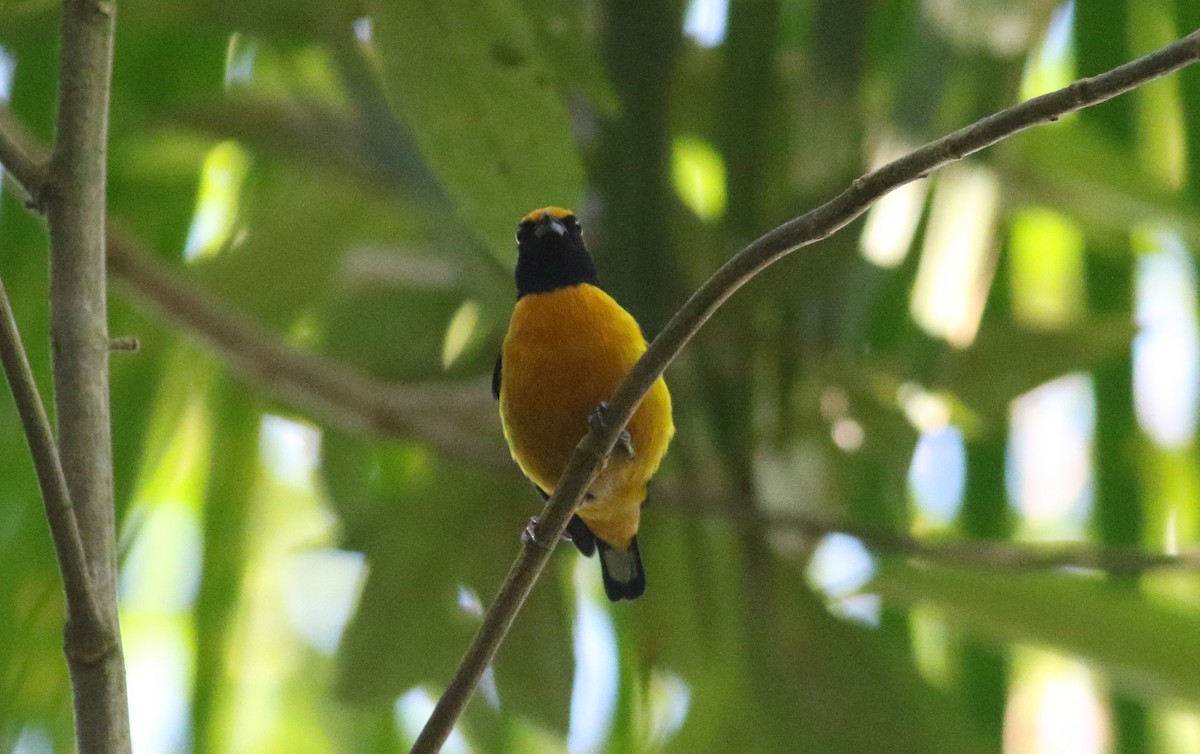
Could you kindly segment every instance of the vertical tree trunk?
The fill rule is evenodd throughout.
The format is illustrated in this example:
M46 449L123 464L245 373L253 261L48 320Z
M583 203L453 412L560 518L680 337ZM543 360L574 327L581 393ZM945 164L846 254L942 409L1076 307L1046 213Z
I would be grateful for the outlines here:
M116 602L116 567L109 396L105 250L106 214L106 148L115 6L110 0L65 0L61 28L60 81L56 138L44 197L51 243L51 336L59 447L104 628L101 636L83 636L71 622L67 625L65 647L73 684L78 748L82 754L130 752L128 708Z

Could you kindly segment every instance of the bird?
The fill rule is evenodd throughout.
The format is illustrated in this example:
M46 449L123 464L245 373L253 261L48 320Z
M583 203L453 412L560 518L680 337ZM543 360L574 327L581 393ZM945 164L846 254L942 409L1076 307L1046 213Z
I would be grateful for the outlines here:
M515 277L517 298L493 374L492 391L499 404L502 428L513 459L545 500L553 493L573 451L593 423L605 421L606 403L646 349L646 340L636 320L600 287L595 263L584 242L580 223L572 211L555 206L530 211L518 223ZM647 483L657 471L674 434L671 400L665 381L660 377L646 394L620 438L611 458L593 483L566 529L567 536L586 557L598 550L605 593L611 601L632 600L644 594L646 580L637 537ZM533 537L533 520L525 533L527 541Z

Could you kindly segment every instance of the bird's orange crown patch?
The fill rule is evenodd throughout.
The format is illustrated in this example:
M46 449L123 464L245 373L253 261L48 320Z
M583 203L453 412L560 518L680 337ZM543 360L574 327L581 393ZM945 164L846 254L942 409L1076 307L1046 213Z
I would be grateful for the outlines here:
M553 206L537 209L530 212L521 219L521 223L535 221L548 214L560 219L565 218L574 214L571 210Z

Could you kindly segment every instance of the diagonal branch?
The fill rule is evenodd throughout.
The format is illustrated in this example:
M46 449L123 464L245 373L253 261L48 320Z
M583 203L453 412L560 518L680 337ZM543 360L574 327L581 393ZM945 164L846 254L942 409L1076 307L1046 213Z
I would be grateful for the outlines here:
M0 279L0 362L12 392L30 449L63 579L69 621L80 629L82 635L92 637L104 636L103 624L87 567L83 545L58 451L44 405L41 399L20 335L6 288ZM93 653L104 647L93 647Z
M617 438L650 387L723 302L759 272L790 253L828 237L861 215L871 204L890 191L1023 130L1055 120L1068 113L1102 102L1200 59L1200 34L1200 30L1158 51L1100 75L1006 109L929 144L853 182L849 188L825 204L766 233L733 257L696 291L653 342L609 402L608 426L592 429L577 446L555 492L543 510L531 541L557 542L585 492L612 451ZM550 552L528 544L517 558L453 678L414 744L413 752L436 752L441 748L549 558Z
M115 280L124 284L131 298L143 308L203 343L221 357L236 375L279 400L323 422L349 432L408 437L428 443L447 455L508 469L507 455L492 436L494 408L484 383L469 382L451 385L388 385L341 364L287 346L249 318L192 283L188 283L129 236L115 228L109 231L108 267Z
M428 444L446 455L498 468L510 469L508 456L494 436L494 409L484 383L409 385L388 385L346 366L285 345L249 317L188 282L123 229L111 226L108 232L108 269L116 281L124 284L127 296L149 313L188 334L214 351L239 377L301 413L348 432L411 438ZM0 162L31 197L39 197L45 180L45 150L4 105L0 104Z
M26 129L16 116L6 105L0 104L0 165L15 178L24 190L29 198L31 205L38 206L46 178L48 157L46 151Z

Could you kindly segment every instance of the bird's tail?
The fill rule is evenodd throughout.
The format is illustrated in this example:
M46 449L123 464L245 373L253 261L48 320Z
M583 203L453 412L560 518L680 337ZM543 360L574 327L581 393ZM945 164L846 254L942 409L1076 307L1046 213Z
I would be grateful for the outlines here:
M645 591L645 577L636 536L626 550L618 550L608 545L603 540L597 539L605 591L610 601L633 600L640 596Z

